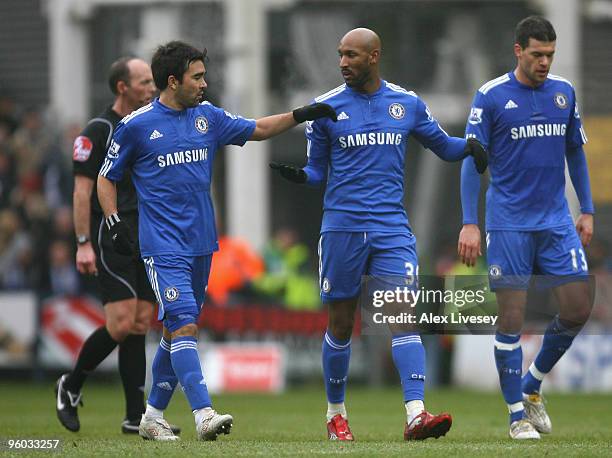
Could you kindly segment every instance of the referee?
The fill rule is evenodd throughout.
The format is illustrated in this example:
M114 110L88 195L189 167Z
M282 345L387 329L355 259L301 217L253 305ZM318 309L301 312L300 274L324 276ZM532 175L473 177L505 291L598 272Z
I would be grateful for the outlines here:
M113 251L108 231L103 230L103 215L97 199L96 179L116 126L122 118L151 101L155 90L150 66L143 60L131 57L122 57L110 66L109 85L115 97L114 103L90 121L74 142L73 152L74 188L73 201L75 231L78 245L76 257L77 270L82 274L92 274L97 276L105 309L106 323L94 331L85 342L72 372L60 376L56 388L57 415L62 425L71 431L78 431L80 427L77 409L81 402L81 390L87 376L119 345L119 370L126 398L126 415L121 427L124 433L137 433L141 416L144 411L144 389L146 368L145 347L145 334L150 323L155 297L147 278L143 263L139 258L120 255ZM133 230L132 237L137 241L138 229L137 196L130 175L126 174L117 184L119 212Z

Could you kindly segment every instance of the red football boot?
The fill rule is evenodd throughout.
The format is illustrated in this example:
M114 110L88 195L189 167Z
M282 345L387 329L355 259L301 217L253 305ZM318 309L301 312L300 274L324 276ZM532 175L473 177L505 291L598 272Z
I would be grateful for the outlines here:
M426 411L424 411L414 418L410 423L406 423L404 434L404 439L408 441L413 440L424 440L431 437L438 438L445 435L451 427L452 423L452 418L450 414L444 413L437 415L433 415Z
M349 441L353 441L354 438L347 421L341 414L336 414L327 424L328 437L330 440Z

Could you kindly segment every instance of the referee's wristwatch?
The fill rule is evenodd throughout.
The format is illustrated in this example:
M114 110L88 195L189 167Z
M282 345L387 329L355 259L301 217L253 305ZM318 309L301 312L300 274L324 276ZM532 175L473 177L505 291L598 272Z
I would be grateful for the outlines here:
M76 238L78 246L79 245L83 245L89 242L90 240L90 238L86 235L78 235Z

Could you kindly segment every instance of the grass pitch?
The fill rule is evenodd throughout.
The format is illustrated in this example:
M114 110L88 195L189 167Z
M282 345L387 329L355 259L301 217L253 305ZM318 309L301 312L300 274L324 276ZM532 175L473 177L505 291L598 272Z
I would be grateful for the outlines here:
M53 383L43 384L0 383L0 439L33 438L55 438L63 440L59 453L63 456L158 456L162 457L221 456L315 456L328 454L358 456L517 456L612 456L612 397L608 395L549 395L547 407L553 423L553 433L535 442L516 442L507 438L508 427L504 404L499 394L451 390L431 390L426 393L426 406L431 412L449 411L453 416L453 427L445 438L406 443L402 437L405 418L400 389L373 389L349 387L347 401L350 424L357 441L348 444L327 441L324 416L326 405L324 393L320 388L293 389L281 395L219 395L213 397L216 409L234 415L234 427L230 436L222 436L215 442L196 442L194 420L181 391L176 392L165 418L183 428L180 443L156 443L121 434L120 425L123 414L123 395L121 385L87 384L83 396L85 407L80 409L81 429L80 433L70 433L61 426L55 416ZM0 453L21 457L53 453L25 451L11 453L4 447Z

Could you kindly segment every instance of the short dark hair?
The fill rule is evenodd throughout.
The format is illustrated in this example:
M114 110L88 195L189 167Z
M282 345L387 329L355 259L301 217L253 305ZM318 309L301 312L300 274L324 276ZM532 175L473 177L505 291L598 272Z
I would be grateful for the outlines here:
M112 63L110 68L108 82L111 90L113 94L118 95L117 85L119 81L124 81L128 86L130 82L130 73L128 65L129 62L135 58L131 56L126 56L118 59Z
M551 23L546 19L540 16L529 16L518 23L515 30L515 43L519 44L524 50L529 44L529 39L532 38L539 41L546 42L556 41L556 33Z
M180 41L172 41L164 45L159 46L156 50L152 58L151 68L155 84L160 91L166 90L168 83L168 78L172 75L180 81L182 81L184 74L187 70L192 62L200 60L204 63L206 55L206 49L200 50L190 45Z

